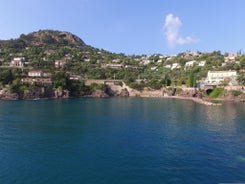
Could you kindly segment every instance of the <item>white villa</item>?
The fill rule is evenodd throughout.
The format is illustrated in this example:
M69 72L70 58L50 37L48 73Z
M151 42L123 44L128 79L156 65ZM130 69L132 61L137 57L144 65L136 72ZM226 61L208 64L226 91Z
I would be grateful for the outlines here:
M233 85L237 84L237 79L236 81L237 76L237 72L235 71L208 71L207 78L206 77L205 82L206 84L217 85L221 84L221 82L225 80L229 80L229 85Z
M21 58L15 58L11 61L10 66L13 67L24 67L25 59L24 57L19 57Z
M193 67L196 62L198 66L203 67L205 66L206 62L205 60L201 61L192 60L194 61L189 61L185 63L185 69L188 67Z
M180 64L178 63L173 63L171 69L172 70L181 68Z
M32 70L28 72L28 76L31 77L43 77L44 76L44 72L41 70Z
M205 59L204 61L200 61L198 64L198 66L203 67L204 67L206 63Z
M121 69L125 67L125 65L123 64L106 64L104 67L115 69Z
M193 65L198 61L192 60L194 61L189 61L185 63L185 68L189 67L193 67Z
M163 67L170 69L171 69L171 65L166 65Z

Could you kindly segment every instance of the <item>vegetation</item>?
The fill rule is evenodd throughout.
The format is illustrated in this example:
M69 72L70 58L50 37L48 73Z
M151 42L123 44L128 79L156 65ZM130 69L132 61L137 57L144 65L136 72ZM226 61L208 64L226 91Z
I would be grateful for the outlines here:
M243 93L240 91L236 90L232 90L230 91L232 95L236 97L241 95Z
M214 90L208 95L213 98L224 97L225 93L225 92L224 88L222 88L216 87L218 88L214 88Z

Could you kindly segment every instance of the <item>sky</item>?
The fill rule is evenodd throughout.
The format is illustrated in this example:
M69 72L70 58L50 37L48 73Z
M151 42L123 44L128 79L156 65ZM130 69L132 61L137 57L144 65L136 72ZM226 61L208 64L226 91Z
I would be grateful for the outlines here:
M245 51L244 45L245 43L245 0L1 0L0 23L0 40L4 40L12 38L17 38L22 34L27 34L35 31L47 29L66 31L70 32L80 37L87 45L117 53L123 53L128 55L155 54L157 53L170 55L188 51L213 52L211 51L232 52Z

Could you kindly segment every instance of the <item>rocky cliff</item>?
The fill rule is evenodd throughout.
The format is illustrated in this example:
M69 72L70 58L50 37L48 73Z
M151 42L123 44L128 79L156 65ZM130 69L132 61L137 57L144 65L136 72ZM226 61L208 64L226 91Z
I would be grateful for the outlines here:
M26 35L22 34L19 38L10 40L0 41L0 47L7 47L22 48L35 46L46 45L60 45L81 47L86 46L86 45L82 39L81 39L77 36L68 32L57 31L51 30L41 30L39 31L30 33Z

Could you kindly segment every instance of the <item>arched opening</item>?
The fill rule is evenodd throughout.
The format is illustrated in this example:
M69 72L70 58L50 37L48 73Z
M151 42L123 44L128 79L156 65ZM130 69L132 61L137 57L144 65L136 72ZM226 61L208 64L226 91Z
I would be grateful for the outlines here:
M207 89L206 90L206 94L209 95L213 90L214 89L209 89L211 88Z

